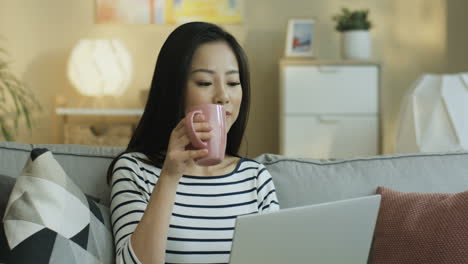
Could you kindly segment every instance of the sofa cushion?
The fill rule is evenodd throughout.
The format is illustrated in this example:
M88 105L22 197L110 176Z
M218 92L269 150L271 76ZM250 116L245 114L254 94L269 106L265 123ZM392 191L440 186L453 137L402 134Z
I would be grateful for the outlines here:
M4 223L0 223L0 263L5 264L3 263L7 263L7 258L9 255L8 245L7 242L4 231L3 224Z
M84 194L74 182L70 179L48 149L34 149L21 175L17 179L9 199L4 218L4 229L10 250L9 255L9 263L113 263L114 256L113 243L111 231L109 209L95 202Z
M24 167L29 157L29 155L32 149L31 144L26 144L14 142L0 142L0 175L3 175L15 178L20 175L21 171Z
M16 179L8 176L0 175L0 218L4 218L3 217L8 200L9 197L15 183Z
M109 206L110 188L106 181L106 174L108 166L115 157L125 149L121 147L88 146L61 144L47 144L43 145L27 144L12 142L0 142L0 174L15 177L20 175L25 163L27 162L30 153L33 148L47 148L53 153L55 158L67 173L67 174L78 186L85 194L98 198L102 204Z
M7 247L7 243L4 231L3 224L3 217L9 197L15 183L15 178L10 177L8 176L0 175L0 263L6 263L6 257L8 254Z
M260 156L255 159L264 164L272 176L276 187L278 199L283 208L361 197L374 194L378 186L384 186L407 192L429 192L454 193L468 190L468 152L459 152L461 153L419 154L393 155L339 160L317 160L292 158L278 155L266 154Z
M405 193L392 190L387 188L379 187L377 193L382 195L381 205L374 234L373 257L373 263L385 264L390 263L423 263L427 264L446 263L468 263L468 220L468 191L455 194L433 193Z

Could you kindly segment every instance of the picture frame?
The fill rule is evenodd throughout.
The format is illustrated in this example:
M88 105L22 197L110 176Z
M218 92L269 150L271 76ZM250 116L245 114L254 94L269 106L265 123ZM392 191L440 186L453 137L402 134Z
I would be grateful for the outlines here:
M244 0L94 0L95 4L95 24L181 24L193 21L201 21L219 24L241 24L243 21L243 12Z
M315 47L316 23L316 19L312 18L293 18L288 20L286 41L285 46L285 57L294 57L315 58Z

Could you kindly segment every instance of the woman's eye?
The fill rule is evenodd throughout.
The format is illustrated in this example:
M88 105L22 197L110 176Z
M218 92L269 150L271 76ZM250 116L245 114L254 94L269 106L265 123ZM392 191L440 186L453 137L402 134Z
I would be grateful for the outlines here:
M202 86L209 86L213 83L209 82L197 82L197 85Z
M240 85L240 82L229 82L228 85L231 86L236 86Z

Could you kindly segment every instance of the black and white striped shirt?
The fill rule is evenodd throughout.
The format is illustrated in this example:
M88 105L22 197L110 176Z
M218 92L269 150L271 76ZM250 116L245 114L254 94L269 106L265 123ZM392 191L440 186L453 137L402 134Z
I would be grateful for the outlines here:
M279 205L271 175L262 164L250 159L241 158L235 170L229 174L218 176L182 176L179 183L169 229L165 259L166 263L228 263L231 249L236 217L240 215L279 210ZM137 157L145 158L143 153L128 153L121 156L114 167L112 182L111 203L111 216L116 248L116 263L140 263L133 250L130 242L130 238L143 214L161 170L138 160Z

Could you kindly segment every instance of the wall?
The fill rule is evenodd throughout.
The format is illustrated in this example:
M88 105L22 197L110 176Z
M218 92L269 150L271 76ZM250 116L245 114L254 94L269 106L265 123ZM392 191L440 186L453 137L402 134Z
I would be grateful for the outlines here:
M271 0L249 1L247 13L248 30L246 46L252 66L254 94L254 104L252 108L252 118L248 132L250 148L254 155L264 152L276 152L278 148L278 124L276 120L278 113L278 60L283 54L287 19L293 17L314 17L318 19L317 52L319 59L339 59L340 36L334 29L334 24L331 17L343 7L370 9L370 18L375 26L372 30L374 60L380 62L382 69L381 103L382 105L384 152L391 152L395 134L395 127L401 98L414 80L423 72L441 72L445 66L446 32L446 12L445 1L437 0L414 0L410 1L396 0L382 0L378 1L364 0L343 0L321 1L297 0L293 1Z
M286 31L286 24L289 18L314 16L318 19L317 52L319 59L339 59L339 34L335 32L331 16L345 6L352 8L369 8L371 19L375 26L372 30L374 50L374 59L382 64L382 88L381 95L384 137L384 151L389 154L392 150L396 121L401 98L414 80L423 72L442 72L447 70L447 47L451 47L452 60L458 57L453 54L463 54L464 46L459 44L457 35L451 33L464 31L463 23L451 21L451 12L458 12L460 21L467 21L460 13L468 7L467 1L457 0L457 6L447 9L447 0L414 0L410 1L396 0L323 0L319 1L301 0L288 1L280 0L246 0L245 26L225 26L243 42L251 64L253 90L251 117L247 132L247 155L253 157L262 153L278 151L278 60L282 57ZM123 40L134 57L135 67L135 76L130 88L119 102L120 107L140 107L139 91L149 86L157 54L164 40L175 27L164 25L94 25L94 0L75 1L53 0L34 1L30 0L0 0L0 34L8 39L0 42L9 52L14 63L13 68L17 74L29 83L45 106L43 113L37 115L34 133L22 132L17 141L36 143L49 143L55 141L50 131L51 113L55 95L65 95L76 106L88 104L91 99L80 96L71 86L66 78L66 64L70 50L81 37L113 37Z
M51 132L53 123L52 121L56 96L64 96L67 100L67 104L72 107L84 107L95 104L92 98L81 96L71 85L66 76L67 63L68 57L74 45L82 38L114 38L122 40L133 57L134 69L133 80L125 94L121 98L105 100L114 107L125 108L142 108L143 104L140 99L140 90L149 88L158 53L168 35L175 29L176 25L105 25L94 24L94 0L44 0L40 1L22 0L0 0L0 36L4 36L6 40L0 41L0 46L7 50L13 63L12 70L27 83L37 95L44 107L43 111L35 114L33 133L23 126L15 141L31 143L56 143L56 135ZM245 31L242 26L227 26L226 29L233 33L241 42L245 39Z
M468 24L468 20L465 12L468 10L468 1L464 0L451 0L447 2L447 35L448 45L447 50L448 54L447 71L455 73L460 72L468 72L468 52L466 51L468 46L468 31L465 29Z

